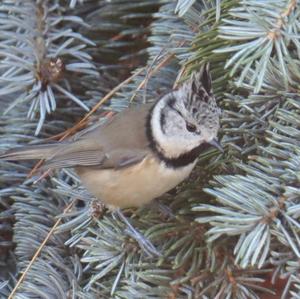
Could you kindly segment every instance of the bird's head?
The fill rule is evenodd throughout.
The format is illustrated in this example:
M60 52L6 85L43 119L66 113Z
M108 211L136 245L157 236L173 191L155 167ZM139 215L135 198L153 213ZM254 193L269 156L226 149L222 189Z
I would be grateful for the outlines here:
M160 99L154 106L150 120L150 125L153 138L159 151L167 158L176 158L197 148L204 144L210 143L218 148L217 138L216 139L219 128L219 121L220 109L217 107L211 84L211 77L209 71L209 65L205 64L198 73L193 73L190 80L186 81L179 89L171 92Z

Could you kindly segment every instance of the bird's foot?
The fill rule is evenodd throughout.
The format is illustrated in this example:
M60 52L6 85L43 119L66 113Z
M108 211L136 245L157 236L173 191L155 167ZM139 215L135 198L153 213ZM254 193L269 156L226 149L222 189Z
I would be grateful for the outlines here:
M119 208L115 212L120 219L125 223L127 227L126 232L135 240L136 240L139 245L146 254L151 257L160 256L161 256L161 254L149 240L141 233L136 229L132 225L127 218Z
M171 208L168 206L162 203L157 199L154 199L151 203L152 208L156 210L161 213L164 218L168 219L172 219L176 218L175 214L173 213Z

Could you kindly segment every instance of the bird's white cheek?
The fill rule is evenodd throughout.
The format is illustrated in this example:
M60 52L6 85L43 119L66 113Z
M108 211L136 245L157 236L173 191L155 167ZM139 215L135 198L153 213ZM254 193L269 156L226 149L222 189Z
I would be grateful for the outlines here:
M161 147L163 148L165 154L170 157L177 157L183 154L192 150L199 145L199 141L196 139L187 138L181 137L183 138L177 138L172 137L164 139L161 143Z
M201 140L199 138L195 137L196 138L190 138L185 140L184 144L187 151L190 151L197 147L201 144Z
M161 141L160 145L163 150L165 155L169 157L178 157L182 152L184 147L182 143L181 144L177 138L177 140L172 138L165 138L165 139Z

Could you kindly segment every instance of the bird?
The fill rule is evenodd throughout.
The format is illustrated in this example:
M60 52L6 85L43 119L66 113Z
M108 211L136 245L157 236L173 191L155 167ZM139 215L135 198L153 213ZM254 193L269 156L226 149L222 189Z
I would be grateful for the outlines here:
M120 211L120 209L144 206L176 186L188 177L195 166L199 155L209 146L213 146L223 151L217 137L220 125L219 120L221 111L217 104L212 88L212 81L208 63L205 64L177 89L172 90L154 102L128 108L113 116L107 121L78 133L68 140L60 142L36 144L10 149L0 155L0 160L29 160L44 159L43 169L74 168L87 190L108 207L112 211L118 211L118 215L124 220L142 247L152 254L159 255L154 246L135 229Z
M140 207L172 189L189 176L196 164L199 154L209 145L222 149L216 138L219 128L219 120L220 110L217 105L212 89L211 78L209 70L209 64L205 64L198 73L193 73L190 79L179 88L168 93L155 102L128 108L117 114L104 124L72 138L68 141L33 145L8 150L0 156L1 160L26 160L45 159L44 168L52 169L72 167L76 171L85 187L96 197L112 210L117 208Z

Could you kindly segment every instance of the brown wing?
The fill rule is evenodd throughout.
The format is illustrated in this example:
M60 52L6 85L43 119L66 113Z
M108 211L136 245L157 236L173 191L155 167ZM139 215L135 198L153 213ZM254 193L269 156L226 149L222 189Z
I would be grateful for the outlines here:
M105 124L85 133L87 134L81 134L77 140L62 144L58 146L53 154L46 159L45 167L54 168L84 166L96 166L100 168L117 168L129 166L143 160L149 151L148 142L146 135L146 119L153 104L147 104L137 108L129 108L118 114Z

